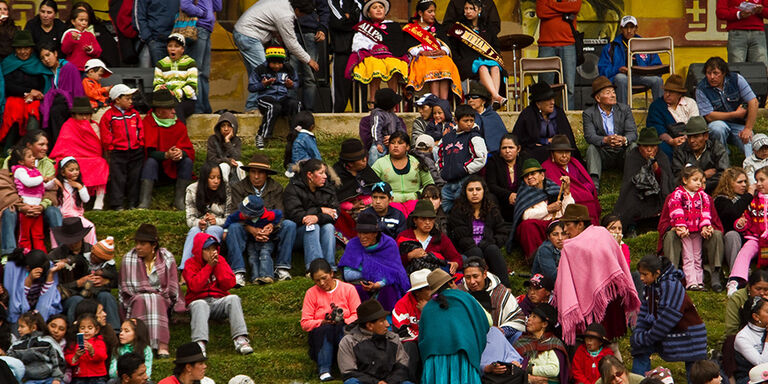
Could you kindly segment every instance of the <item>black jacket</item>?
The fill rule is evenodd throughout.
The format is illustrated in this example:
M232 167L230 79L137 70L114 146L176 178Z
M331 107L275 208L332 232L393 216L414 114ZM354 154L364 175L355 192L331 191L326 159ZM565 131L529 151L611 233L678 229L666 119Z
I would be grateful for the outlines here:
M315 7L315 11L311 14L303 16L297 19L295 23L298 26L294 29L303 47L303 43L299 35L299 25L301 28L301 32L306 33L316 33L318 30L328 34L330 13L329 5L326 0L314 0Z
M339 368L344 380L355 378L364 384L376 384L382 380L388 383L397 384L408 379L408 357L397 335L391 332L381 336L374 336L371 332L364 330L357 324L352 324L345 327L346 334L339 344L338 358L337 359Z
M42 28L41 20L38 14L27 22L24 29L31 33L35 44L39 45L43 42L48 41L52 41L56 46L59 51L59 58L63 58L61 50L61 39L64 32L68 29L66 24L58 18L54 19L54 23L53 27L49 32L45 32Z
M33 89L43 92L45 85L44 79L42 75L30 75L24 72L20 68L11 72L4 76L6 97L10 96L25 97L25 93L29 93ZM29 59L32 60L38 60L34 57Z
M285 218L301 225L303 218L308 215L316 215L318 218L318 224L322 225L336 222L334 218L321 212L322 207L337 209L338 205L335 188L331 184L329 179L323 187L317 189L313 194L310 190L304 179L304 175L297 174L290 180L283 193L284 217Z
M509 236L511 225L505 222L498 209L492 208L488 214L484 219L484 228L483 237L479 244L475 244L473 237L473 213L470 208L461 204L456 204L449 213L448 222L449 237L460 253L464 253L476 246L482 249L494 244L501 248L504 246ZM491 195L489 199L494 199ZM492 205L496 206L495 201Z
M497 199L502 215L507 221L511 222L514 214L514 205L509 204L509 194L516 193L518 188L523 182L521 179L522 165L523 160L519 155L514 167L514 176L517 181L513 189L510 189L508 181L508 167L506 162L500 155L490 157L486 163L485 172L486 181L489 189Z
M77 287L77 280L90 274L90 262L85 258L90 258L92 246L84 241L80 253L76 255L71 254L68 248L64 246L60 246L52 250L48 255L49 259L53 261L66 259L68 264L74 265L73 270L63 269L58 272L59 280L59 289L65 295L70 296L81 295L82 287ZM98 274L103 278L109 280L109 284L100 288L93 287L91 292L108 291L114 288L117 288L118 274L114 259L109 262L102 263L98 269Z
M513 129L519 140L523 151L530 157L534 158L541 163L550 157L548 149L548 146L539 146L540 127L540 123L543 119L534 102L521 111ZM555 121L557 128L556 134L564 134L569 138L572 148L576 148L576 143L572 129L565 113L562 108L556 105L555 108L556 114ZM578 150L574 150L572 156L584 163Z
M501 28L501 22L498 10L493 0L481 0L482 4L482 11L480 17L481 21L484 21L490 31L495 31L496 36L498 34ZM443 20L443 24L450 25L463 18L465 0L451 0L447 6Z
M705 190L708 194L712 194L718 183L723 171L729 167L729 159L727 151L722 143L711 138L707 141L705 150L698 159L692 151L688 142L686 142L674 149L672 160L672 170L675 176L678 177L687 164L691 164L704 171L708 169L715 169L716 173L713 177L707 178Z
M358 22L360 18L360 14L364 1L360 0L328 0L330 12L329 26L331 50L335 53L351 53L352 40L355 32L353 28Z
M639 149L636 147L626 152L623 176L620 193L614 209L614 214L618 215L621 219L623 227L627 228L637 220L648 218L657 217L661 214L666 197L674 190L676 184L675 180L668 157L660 149L656 157L656 160L661 170L661 180L659 180L660 192L658 195L646 197L644 200L640 198L638 191L631 180L647 162L640 154Z
M337 188L337 201L342 202L362 194L370 194L370 185L381 181L378 175L374 172L370 166L366 166L363 170L358 172L356 176L352 175L346 168L342 161L338 161L333 165L333 169L340 179L341 184ZM363 187L369 187L367 189Z

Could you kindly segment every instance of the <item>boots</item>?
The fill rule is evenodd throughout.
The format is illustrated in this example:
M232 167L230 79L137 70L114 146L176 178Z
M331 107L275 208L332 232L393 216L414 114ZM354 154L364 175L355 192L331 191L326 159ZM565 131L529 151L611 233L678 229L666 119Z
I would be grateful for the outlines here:
M140 183L139 205L138 206L139 209L149 209L151 204L152 198L152 193L154 182L153 180L142 179Z
M175 208L181 211L185 211L185 204L186 188L191 184L191 180L178 178L176 181L175 191L174 196L174 200L173 204Z

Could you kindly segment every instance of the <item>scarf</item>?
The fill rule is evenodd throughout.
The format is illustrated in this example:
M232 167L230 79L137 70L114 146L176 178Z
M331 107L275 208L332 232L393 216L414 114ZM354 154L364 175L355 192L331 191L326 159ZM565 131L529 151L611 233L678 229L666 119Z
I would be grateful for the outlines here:
M167 128L170 127L176 123L177 119L176 117L163 119L164 118L160 118L152 111L152 116L156 123L161 127Z
M544 178L543 188L532 187L526 184L522 184L518 191L517 199L515 204L511 231L507 244L507 248L510 248L513 242L517 225L521 222L523 215L526 210L543 201L548 201L550 198L555 199L559 194L560 186L551 180Z
M620 299L622 308L629 323L634 323L636 316L641 304L627 264L620 248L611 234L604 227L590 226L575 238L565 240L558 269L558 277L555 282L554 303L558 309L563 338L566 343L573 344L577 333L585 330L587 324L603 321L609 303L616 299Z
M362 264L362 272L364 280L373 281L378 281L385 280L387 285L394 284L401 297L410 287L410 282L401 261L398 246L394 239L384 234L381 234L379 243L375 248L370 250L363 247L358 238L353 238L347 245L344 253L339 262L338 266L358 269Z
M541 338L537 338L527 331L514 343L514 347L521 356L529 360L534 358L541 352L553 350L559 351L567 355L563 342L556 337L553 333L547 332L544 333Z
M132 301L133 297L145 293L157 294L162 296L169 305L178 298L171 297L172 291L175 295L178 291L178 281L174 279L169 279L169 271L173 263L171 262L172 256L167 250L161 248L156 252L155 259L155 268L159 278L160 288L159 290L152 287L149 282L143 259L139 258L137 252L133 250L124 256L121 264L120 273L120 298L125 307L129 307L128 303Z

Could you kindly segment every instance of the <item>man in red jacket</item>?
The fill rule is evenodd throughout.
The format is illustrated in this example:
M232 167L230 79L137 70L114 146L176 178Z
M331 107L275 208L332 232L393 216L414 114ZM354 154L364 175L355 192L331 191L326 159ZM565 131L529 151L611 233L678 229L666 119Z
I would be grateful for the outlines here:
M583 0L538 0L536 4L536 15L541 20L538 44L538 57L549 57L558 56L562 59L563 80L567 84L568 96L568 105L573 106L574 87L577 63L575 41L571 27L576 28L576 18ZM554 73L540 74L539 79L549 84L554 84Z
M727 24L728 38L727 49L729 63L742 62L760 62L768 66L768 56L766 46L766 38L763 25L764 19L768 17L768 11L765 7L767 0L717 0L716 14L718 19L725 20Z
M208 340L208 323L209 317L220 319L229 319L232 338L237 352L245 355L253 352L253 348L249 344L247 327L245 322L240 299L237 295L230 295L228 291L235 286L235 276L230 267L223 256L219 255L219 244L215 237L205 233L198 233L193 240L193 257L187 261L183 274L188 287L185 299L191 314L191 339L199 344L204 351Z

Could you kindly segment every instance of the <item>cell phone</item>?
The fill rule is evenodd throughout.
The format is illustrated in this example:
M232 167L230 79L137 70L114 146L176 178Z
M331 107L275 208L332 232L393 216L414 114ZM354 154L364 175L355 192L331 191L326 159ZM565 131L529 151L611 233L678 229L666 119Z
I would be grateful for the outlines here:
M311 224L306 226L306 232L310 232L315 230L316 228L315 224Z
M82 333L77 333L77 341L78 349L84 349L84 334Z

